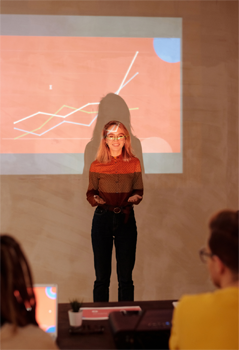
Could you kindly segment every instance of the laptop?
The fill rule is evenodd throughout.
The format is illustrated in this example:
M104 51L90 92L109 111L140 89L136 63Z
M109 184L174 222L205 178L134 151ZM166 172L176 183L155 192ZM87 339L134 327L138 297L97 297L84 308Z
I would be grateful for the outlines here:
M34 284L34 290L36 301L36 320L38 323L39 327L49 334L55 341L57 337L58 313L58 289L56 284Z

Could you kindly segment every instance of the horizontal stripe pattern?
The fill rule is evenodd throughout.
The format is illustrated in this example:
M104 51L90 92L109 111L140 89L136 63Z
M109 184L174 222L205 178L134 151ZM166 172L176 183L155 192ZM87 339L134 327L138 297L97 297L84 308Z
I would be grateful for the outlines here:
M107 205L116 206L124 206L129 204L128 199L131 196L135 194L143 195L143 186L140 162L137 157L133 157L128 161L124 161L122 156L110 159L112 160L108 163L100 163L96 160L91 164L89 176L89 185L87 193L87 199L93 207L99 204L94 199L94 195L99 195L105 201ZM138 204L141 200L140 200L133 204Z

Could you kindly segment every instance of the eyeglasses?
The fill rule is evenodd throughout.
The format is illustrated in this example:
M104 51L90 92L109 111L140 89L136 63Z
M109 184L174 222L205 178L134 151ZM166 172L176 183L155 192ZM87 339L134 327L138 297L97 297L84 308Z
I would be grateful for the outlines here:
M116 136L110 135L105 137L107 138L107 139L111 141L117 140L122 141L125 137L125 135L120 135Z
M202 262L205 263L207 262L207 258L212 258L214 255L215 254L209 253L206 251L206 248L201 248L199 251L199 255Z

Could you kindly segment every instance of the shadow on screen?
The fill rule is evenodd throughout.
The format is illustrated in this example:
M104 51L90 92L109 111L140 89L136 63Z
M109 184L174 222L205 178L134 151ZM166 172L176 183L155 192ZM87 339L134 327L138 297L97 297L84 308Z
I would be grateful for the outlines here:
M100 144L101 138L101 133L103 128L105 124L112 120L117 120L123 123L126 127L130 134L133 151L135 155L140 161L143 175L144 173L144 169L142 151L140 140L132 134L132 128L130 118L130 112L128 107L126 103L123 98L113 93L109 93L102 99L99 106L98 115L95 127L93 132L93 136L90 142L86 146L84 156L84 162L83 177L85 181L88 180L89 171L91 163L95 160L97 151Z

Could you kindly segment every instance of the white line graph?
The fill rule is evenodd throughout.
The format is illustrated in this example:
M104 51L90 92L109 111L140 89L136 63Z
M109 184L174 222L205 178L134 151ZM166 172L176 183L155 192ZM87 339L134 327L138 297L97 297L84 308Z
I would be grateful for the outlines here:
M119 94L119 93L122 88L124 82L133 64L138 54L138 51L137 51L128 69L122 82L117 92L115 93L118 94Z
M64 119L75 113L88 106L93 105L97 105L100 103L98 102L91 102L93 103L88 103L73 111L64 116L56 114L52 114L40 111L31 115L16 121L12 124L16 124L33 117L40 114L52 116L57 117ZM33 131L29 131L14 127L14 129L19 131L38 136L41 136L50 131L54 129L64 123L74 124L89 127L91 126L98 116L98 113L90 122L89 124L78 123L70 121L64 120L56 125L40 134L34 133ZM138 72L133 75L124 85L124 83L132 67L139 52L137 51L134 56L126 73L118 89L115 93L115 94L119 95L120 91L133 79L139 74Z
M65 118L82 109L90 105L96 105L100 103L98 102L99 103L95 102L97 103L88 103L85 105L70 113L64 116L56 114L52 114L43 112L40 112L40 111L27 117L26 117L14 122L14 124L16 124L20 122L30 118L36 115L40 114L52 116L63 118Z

